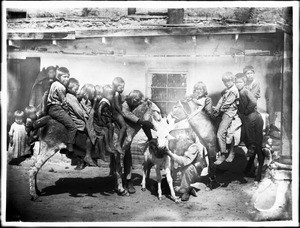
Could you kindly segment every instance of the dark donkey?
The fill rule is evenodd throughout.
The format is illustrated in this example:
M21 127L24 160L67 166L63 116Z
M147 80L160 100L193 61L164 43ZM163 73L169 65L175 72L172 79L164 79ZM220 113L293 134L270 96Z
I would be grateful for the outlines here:
M37 121L42 123L36 126L40 126L40 145L38 154L36 156L32 166L29 172L30 195L32 200L36 200L40 194L40 192L37 187L37 175L42 166L56 153L60 151L61 149L66 148L66 136L67 131L65 127L60 123L52 119L48 116L47 116ZM157 110L157 106L148 99L138 106L133 112L135 114L142 120L152 120L152 118L156 116ZM122 179L122 175L121 160L119 152L116 156L111 156L111 162L115 164L113 165L114 171L115 181L117 192L123 195L126 195L126 191L123 187ZM127 132L127 138L124 143L130 147L131 143L136 133L142 128L138 125L133 128L132 126L128 125ZM86 149L84 144L81 143L86 141L80 140L77 135L76 144L73 146L76 154L76 149L81 151ZM97 151L94 149L98 147L92 147L94 157L97 157Z
M217 138L216 133L216 128L214 124L206 114L201 110L197 110L191 113L191 109L188 103L179 101L173 108L171 115L178 121L182 120L187 119L191 127L197 135L201 143L205 146L208 151L210 163L210 175L212 178L215 174L215 170L216 166L212 163L216 160L216 153L218 150ZM256 133L257 150L255 150L255 154L251 156L249 160L245 169L245 172L249 171L253 163L256 153L258 156L259 164L257 174L254 180L258 182L261 180L263 163L264 163L264 156L261 145L262 145L262 130ZM257 129L263 129L263 123L262 119L257 122L258 126Z

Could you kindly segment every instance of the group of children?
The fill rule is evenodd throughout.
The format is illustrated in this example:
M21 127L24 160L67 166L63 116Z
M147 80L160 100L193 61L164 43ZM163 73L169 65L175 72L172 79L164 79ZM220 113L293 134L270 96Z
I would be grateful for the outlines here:
M34 106L30 105L25 110L26 120L24 125L24 111L15 111L15 123L13 123L9 132L10 141L9 146L9 154L14 154L14 157L22 156L27 146L37 138L37 131L33 126L34 121L38 118L47 114L65 126L68 131L66 144L67 144L68 155L71 157L74 152L73 146L75 142L76 131L85 132L88 136L86 143L87 152L83 160L91 165L96 165L91 156L91 147L95 144L97 132L103 137L107 152L114 153L123 153L122 144L126 131L126 124L124 118L124 114L122 110L122 100L121 95L124 89L125 83L121 77L117 77L113 80L111 85L101 86L95 86L91 84L84 85L78 93L80 85L78 81L74 78L70 78L70 72L66 67L61 67L56 70L56 79L49 78L50 85L44 93L41 103L44 110L37 110ZM114 126L116 125L120 128L116 146L113 142ZM82 169L83 167L77 167L75 169Z
M246 155L250 157L258 150L261 149L263 134L263 120L259 112L257 112L257 101L260 97L260 85L254 78L255 71L253 67L249 65L243 69L243 73L239 73L235 75L231 72L227 72L222 75L222 80L226 88L222 91L221 96L216 106L212 106L212 102L211 98L207 96L207 90L205 84L201 82L196 83L194 87L194 92L192 96L188 97L187 101L191 101L197 106L201 107L206 114L213 119L221 115L221 121L218 128L217 134L217 138L220 150L220 155L215 163L217 165L221 164L225 159L230 163L233 159L232 155L228 155L228 146L226 140L229 128L236 118L240 118L242 123L242 132L241 137L245 144L248 150Z

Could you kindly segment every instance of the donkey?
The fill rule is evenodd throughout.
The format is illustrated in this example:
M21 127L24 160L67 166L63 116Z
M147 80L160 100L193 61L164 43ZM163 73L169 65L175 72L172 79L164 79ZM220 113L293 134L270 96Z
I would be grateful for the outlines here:
M66 147L66 135L67 130L62 124L57 121L52 119L47 115L44 119L44 125L40 127L39 132L40 130L40 143L39 152L36 157L30 170L29 171L29 184L31 200L35 200L39 197L40 193L37 186L37 175L39 171L46 162L55 154ZM148 99L141 104L133 111L137 116L143 120L154 119L149 117L155 117L158 121L160 117L157 111L157 106ZM118 193L123 195L127 195L126 191L123 187L122 178L122 173L120 153L116 157L112 156L115 170L114 174L115 178L115 182ZM129 124L127 130L127 135L130 140L125 143L130 145L133 138L140 129L142 127L137 127L133 129ZM98 152L93 147L93 154ZM74 148L76 151L76 144ZM79 147L83 145L77 145Z

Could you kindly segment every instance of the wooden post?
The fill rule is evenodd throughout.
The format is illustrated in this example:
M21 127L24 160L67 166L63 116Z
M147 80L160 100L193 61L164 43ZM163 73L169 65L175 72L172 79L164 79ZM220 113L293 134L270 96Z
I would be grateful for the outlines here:
M168 9L168 17L167 24L183 24L184 13L184 9Z
M292 96L293 84L292 79L293 81L293 55L292 44L293 38L291 34L284 32L284 42L283 65L282 88L282 108L281 123L282 145L281 151L282 151L280 162L285 163L291 163L292 159L292 101L293 97ZM290 15L292 14L287 14Z

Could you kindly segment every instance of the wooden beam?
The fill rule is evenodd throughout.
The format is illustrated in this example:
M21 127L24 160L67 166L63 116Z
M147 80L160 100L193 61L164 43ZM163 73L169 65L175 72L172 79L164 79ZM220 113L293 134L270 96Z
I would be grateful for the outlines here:
M68 40L74 40L75 38L75 31L61 32L38 32L32 31L34 32L8 32L7 35L7 39L10 40L63 40L61 39Z
M281 155L282 157L280 161L283 162L287 162L289 156L291 162L292 159L292 109L293 89L293 61L292 36L284 32L284 54L283 65L282 88L282 103L281 126L281 132L282 142ZM294 153L298 153L298 151L294 151Z
M184 35L195 36L193 35L214 34L231 34L264 33L276 33L276 25L227 25L229 26L205 27L163 27L159 28L155 27L140 28L134 29L113 29L91 30L80 30L76 31L76 38L85 38L108 37L118 37L141 36L165 36L176 35L180 36Z

